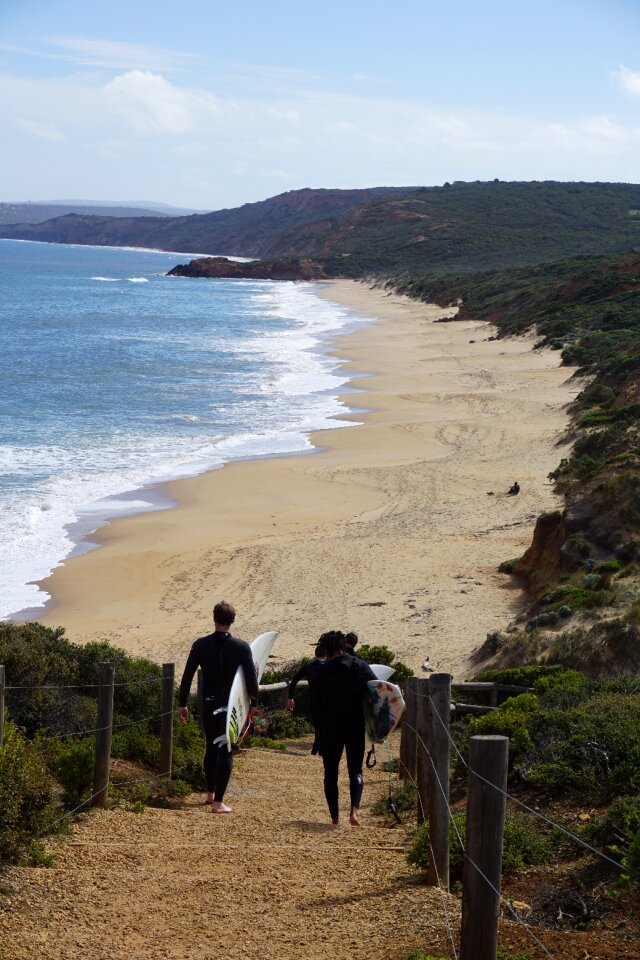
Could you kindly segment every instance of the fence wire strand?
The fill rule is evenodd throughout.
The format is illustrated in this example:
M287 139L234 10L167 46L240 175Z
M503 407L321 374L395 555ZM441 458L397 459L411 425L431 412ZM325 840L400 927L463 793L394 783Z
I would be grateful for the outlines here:
M59 690L98 689L102 686L112 686L117 687L134 686L138 686L156 682L160 682L164 679L161 675L145 679L116 682L112 684L103 685L99 684L81 684L57 685L53 684L33 685L5 685L5 691Z

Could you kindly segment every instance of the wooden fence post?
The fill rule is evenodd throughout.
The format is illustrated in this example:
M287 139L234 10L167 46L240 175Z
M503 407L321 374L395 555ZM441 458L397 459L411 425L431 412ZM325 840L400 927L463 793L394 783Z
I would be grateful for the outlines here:
M430 748L430 740L429 736L430 720L429 679L417 679L414 695L416 702L416 773L415 777L418 795L417 802L417 821L419 826L429 818L430 764L429 756Z
M412 677L407 680L405 687L405 697L406 707L401 730L400 761L400 776L404 779L415 779L416 769L416 737L415 733L417 717L417 697L416 697L418 678Z
M2 747L4 742L4 721L5 699L5 666L0 664L0 747Z
M428 787L430 836L433 855L429 862L428 875L428 884L434 886L449 887L449 837L450 819L449 796L450 766L450 743L449 734L451 691L451 675L442 673L431 675L428 681L429 705L429 719L428 742L432 760L428 770L429 782Z
M162 667L162 695L160 745L160 774L165 775L167 779L171 779L172 765L173 733L175 686L175 663L164 663Z
M505 814L509 739L501 736L476 736L471 738L470 749L465 856L463 872L463 886L460 960L496 960L497 951L503 838Z
M204 700L204 677L201 669L198 669L197 674L197 707L198 721L202 737L205 737L203 720Z
M108 792L113 716L114 680L114 665L110 663L99 663L98 690L98 702L93 791L93 806L105 808L108 802Z

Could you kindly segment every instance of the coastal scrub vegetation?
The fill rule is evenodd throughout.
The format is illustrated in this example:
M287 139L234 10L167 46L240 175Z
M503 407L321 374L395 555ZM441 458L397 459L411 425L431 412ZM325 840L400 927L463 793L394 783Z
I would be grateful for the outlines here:
M160 714L161 668L151 661L127 655L124 651L105 643L75 644L66 638L63 628L51 629L37 623L0 623L0 662L5 665L7 681L5 700L7 717L4 744L0 749L0 860L16 860L23 856L43 863L37 841L58 827L61 816L86 802L91 795L94 761L94 735L97 714L96 687L99 662L115 663L113 759L135 766L136 773L121 775L114 771L111 800L127 803L140 802L141 784L131 782L146 778L150 781L145 794L149 802L176 801L186 789L203 789L202 744L197 723L180 724L176 716L174 726L173 781L165 785L155 777L160 754Z

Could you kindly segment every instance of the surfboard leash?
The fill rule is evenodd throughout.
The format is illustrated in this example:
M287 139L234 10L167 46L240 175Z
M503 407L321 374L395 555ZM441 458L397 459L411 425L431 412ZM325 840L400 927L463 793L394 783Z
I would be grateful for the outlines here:
M392 775L393 761L386 738L383 742L387 756L388 782L388 793L387 806L396 823L402 824L402 820L398 812L395 804L393 800L392 789Z

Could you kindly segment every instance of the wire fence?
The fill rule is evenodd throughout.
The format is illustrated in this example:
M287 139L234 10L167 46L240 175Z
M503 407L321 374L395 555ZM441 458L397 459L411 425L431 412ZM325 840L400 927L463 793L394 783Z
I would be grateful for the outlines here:
M65 690L94 689L100 689L102 685L98 683L94 684L53 684L31 685L6 685L4 689L8 691ZM134 680L117 682L112 685L115 687L138 686L159 682L162 682L163 676L153 676L153 677Z
M522 808L532 815L560 832L578 845L587 850L621 872L623 869L620 863L614 860L565 827L559 824L537 810L531 807L508 792L503 790L497 785L487 780L476 771L470 769L468 764L451 735L450 731L439 715L438 711L434 709L432 713L437 719L448 738L450 743L459 759L470 774L505 796L505 798ZM421 694L416 694L416 696L429 700L433 706L432 697Z
M439 777L435 763L427 745L417 729L409 725L409 729L416 735L416 742L420 744L429 760L434 777L446 805L449 817L464 859L488 885L517 923L524 928L529 936L551 960L556 960L531 928L517 912L508 900L486 875L478 864L469 856L450 805L447 792ZM417 790L418 800L422 811L423 819L427 819L417 783L403 764L410 780L415 784ZM432 862L436 863L430 838L429 845L431 850ZM493 787L497 786L489 781L484 781Z

